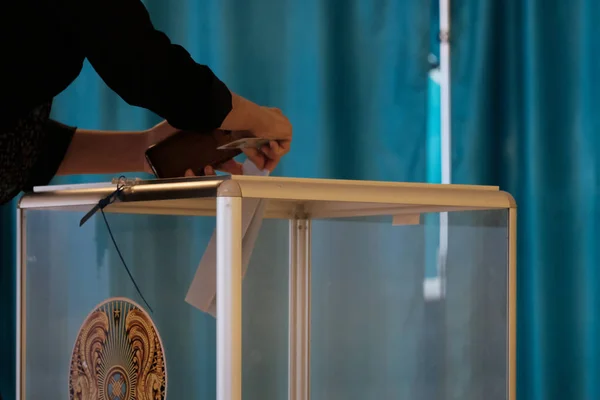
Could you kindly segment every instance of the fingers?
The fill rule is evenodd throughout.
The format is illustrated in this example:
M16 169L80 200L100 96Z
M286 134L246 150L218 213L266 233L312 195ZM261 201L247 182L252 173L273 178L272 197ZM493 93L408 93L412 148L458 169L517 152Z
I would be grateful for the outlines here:
M290 141L270 141L268 145L263 146L259 149L251 148L244 149L244 152L259 169L273 171L280 161L282 156L288 152L290 148Z
M286 154L290 151L291 147L291 140L285 140L281 141L278 141L277 143L280 148L281 155L285 155Z
M234 175L243 175L243 168L242 164L232 159L214 168L211 166L206 166L204 169L204 174L207 176L212 176L216 175L216 170L220 171Z
M217 167L217 170L228 173L234 175L242 175L243 173L243 168L242 164L238 162L233 159L231 159L222 164Z
M255 164L258 169L263 170L273 171L280 161L282 156L289 152L290 148L290 141L270 141L268 145L263 146L259 149L250 147L242 149L246 156ZM231 159L220 165L215 168L207 165L204 169L205 176L212 176L216 175L216 170L235 175L243 175L243 165L233 159ZM185 177L195 176L192 170L186 170Z
M272 172L279 162L281 157L279 154L280 150L279 146L276 141L271 141L268 146L264 146L260 149L267 157L264 168Z
M242 164L232 159L220 165L216 168L210 166L206 166L203 171L205 176L216 176L216 170L220 171L234 175L239 175L243 174L243 168ZM187 169L184 175L186 177L196 177L195 173L190 169Z
M255 148L246 148L243 150L247 157L255 164L258 169L262 170L266 169L272 172L281 159L281 157L288 153L290 149L290 141L285 140L283 141L270 141L268 145L263 146L259 149Z
M256 148L244 148L243 151L246 156L254 163L257 168L261 170L265 168L265 165L267 161L267 159L266 155Z
M288 153L290 149L290 141L270 141L268 148L266 145L265 154L269 155L270 158L275 158L279 157L280 158L284 155Z

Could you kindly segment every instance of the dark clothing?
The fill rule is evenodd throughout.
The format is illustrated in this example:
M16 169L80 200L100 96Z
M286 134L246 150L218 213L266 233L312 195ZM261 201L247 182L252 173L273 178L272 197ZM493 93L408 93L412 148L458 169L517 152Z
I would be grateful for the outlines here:
M40 186L48 184L57 171L72 139L75 129L49 119L51 108L51 101L35 108L15 122L13 126L0 132L0 205L9 201L23 191L31 191L34 186Z
M231 109L231 94L225 85L205 66L196 63L185 49L170 42L167 36L153 27L146 9L140 0L18 0L5 2L0 8L0 50L3 60L0 64L0 136L7 142L7 135L15 135L26 119L30 118L73 82L80 72L86 58L104 81L110 87L128 103L151 110L181 130L210 131L218 128ZM48 144L53 138L39 134L36 140L46 139L46 145L36 157L60 157L59 164L66 150ZM0 180L5 180L6 169L1 163ZM0 147L0 159L5 158L6 147ZM64 128L63 136L73 129L58 125L58 129ZM41 181L28 176L25 181ZM61 145L68 147L70 139ZM32 164L28 160L23 166ZM28 128L20 131L32 131Z

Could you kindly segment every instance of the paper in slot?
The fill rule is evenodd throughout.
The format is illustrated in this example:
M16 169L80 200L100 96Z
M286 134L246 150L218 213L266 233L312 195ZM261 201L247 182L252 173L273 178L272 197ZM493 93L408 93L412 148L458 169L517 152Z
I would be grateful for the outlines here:
M185 299L186 302L204 312L216 317L216 230L213 234L203 255ZM266 200L258 199L244 199L242 202L242 275L244 277L261 227L266 205ZM262 176L268 176L268 171L260 171L250 160L246 160L243 165L243 171L244 175Z

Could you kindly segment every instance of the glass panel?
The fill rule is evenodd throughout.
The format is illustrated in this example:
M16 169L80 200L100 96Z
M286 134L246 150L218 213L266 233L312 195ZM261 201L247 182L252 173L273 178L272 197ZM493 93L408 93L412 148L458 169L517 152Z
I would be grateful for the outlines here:
M313 221L312 277L313 299L311 375L312 399L482 399L506 399L507 257L507 211L450 213L450 221L445 296L424 298L424 281L435 282L439 275L436 255L439 243L439 216L430 214L420 226L392 226L390 217ZM97 305L113 297L131 298L145 309L119 259L100 214L79 229L80 213L27 211L27 399L69 399L69 372L73 347L82 324ZM214 228L214 218L119 215L106 214L116 241L143 294L154 309L150 316L160 334L167 364L169 398L215 399L215 320L184 302L190 282ZM279 400L287 397L288 221L265 220L244 283L243 330L243 399ZM113 380L111 390L119 385Z
M440 278L436 256L439 242L439 215L429 215L421 225L393 226L391 217L314 221L313 226L311 380L312 400L413 399L426 400L465 399L506 400L507 335L507 210L454 213L449 215L449 249L445 266L446 276L445 295L441 295L431 288L427 299L424 293L425 279L434 287Z
M69 394L69 376L71 357L78 334L87 317L100 303L115 297L129 298L147 310L123 267L100 214L78 228L81 213L46 211L26 211L27 291L26 399L62 400L72 398ZM167 366L167 392L170 399L214 399L216 381L215 320L185 302L186 293L215 225L215 218L107 214L108 221L121 252L141 291L153 310L149 315L160 335ZM287 327L288 221L265 220L244 283L244 321L243 326L244 398L281 399L287 397ZM122 371L106 367L131 358L130 347L124 346L123 339L126 326L135 326L133 316L129 322L125 318L130 308L125 302L114 302L103 307L108 319L99 318L86 326L99 326L108 322L112 336L106 339L102 357L100 390L114 391L111 400L130 398L116 396L139 382L129 382L123 378L132 364L125 361ZM80 356L80 368L94 362L93 340L76 351ZM151 338L146 329L130 330L129 337ZM103 339L98 330L91 330L89 338ZM155 378L148 373L146 380L148 388ZM80 385L85 386L85 378L80 378Z

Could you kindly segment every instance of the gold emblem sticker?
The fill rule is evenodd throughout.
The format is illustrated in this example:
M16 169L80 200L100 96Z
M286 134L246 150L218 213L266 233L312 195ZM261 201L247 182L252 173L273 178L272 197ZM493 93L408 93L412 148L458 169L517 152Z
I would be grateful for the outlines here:
M75 342L70 364L69 393L71 400L165 400L166 396L167 377L165 357L161 339L155 326L149 315L137 304L126 298L112 298L100 304L88 316L81 327Z

